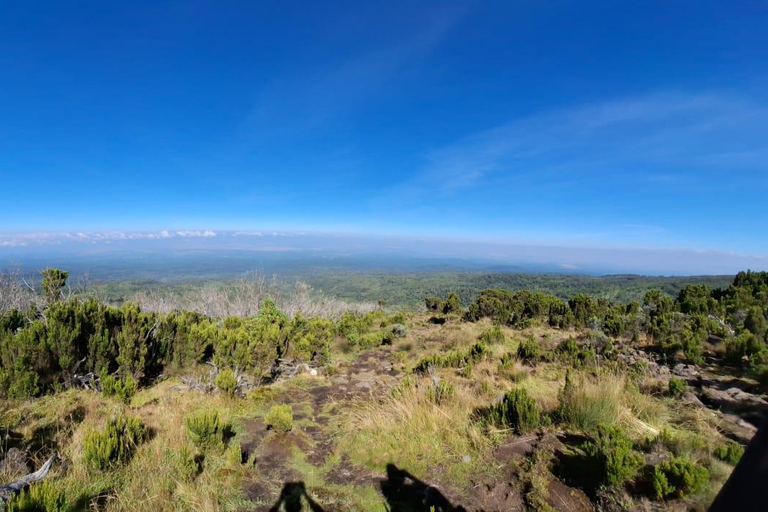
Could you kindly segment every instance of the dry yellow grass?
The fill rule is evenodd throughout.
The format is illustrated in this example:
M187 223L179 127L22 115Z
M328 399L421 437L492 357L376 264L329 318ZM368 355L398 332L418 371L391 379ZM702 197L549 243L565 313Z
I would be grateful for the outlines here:
M406 467L417 476L424 476L432 468L445 468L447 479L458 482L465 481L471 474L475 473L491 443L471 420L472 412L483 403L470 388L460 383L454 384L455 392L453 398L439 405L430 399L428 389L433 383L428 377L404 384L379 401L364 403L351 413L340 437L340 447L356 461L378 471L383 471L388 462Z

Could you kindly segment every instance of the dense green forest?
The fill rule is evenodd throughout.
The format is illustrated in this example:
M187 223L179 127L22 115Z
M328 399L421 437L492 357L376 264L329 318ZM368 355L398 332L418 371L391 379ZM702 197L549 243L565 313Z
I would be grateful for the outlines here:
M456 293L463 304L468 305L480 291L492 288L514 291L527 290L549 294L565 299L580 293L617 302L642 301L646 292L657 289L675 298L686 285L700 284L715 288L726 288L733 280L733 276L656 277L652 276L628 275L593 276L556 274L500 273L457 272L417 272L413 273L397 272L341 272L337 273L307 273L300 276L300 280L312 286L315 290L339 299L358 302L375 302L381 300L390 305L414 306L422 303L424 296L443 296L450 292ZM198 280L171 284L148 280L125 280L99 283L95 285L101 297L114 302L121 302L140 292L159 288L181 294L205 285L227 285L229 281ZM284 289L290 289L294 284L278 277L274 278L274 284Z
M581 293L618 302L641 301L646 292L656 289L674 297L687 285L700 284L715 288L728 287L734 276L655 277L650 276L628 275L595 276L554 274L448 272L444 273L348 273L309 275L303 279L310 285L330 295L346 300L383 300L390 304L419 304L426 296L443 296L450 292L456 293L463 304L468 305L480 291L492 288L504 289L513 292L523 290L545 293L565 299Z

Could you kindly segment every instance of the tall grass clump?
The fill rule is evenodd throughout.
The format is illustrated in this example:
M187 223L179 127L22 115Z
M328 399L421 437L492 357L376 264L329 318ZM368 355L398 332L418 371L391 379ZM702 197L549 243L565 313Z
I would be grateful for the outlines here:
M110 420L104 431L94 430L87 433L84 441L83 450L84 459L87 465L94 469L101 470L108 470L123 464L130 460L137 446L147 439L147 430L139 418L126 416L118 416Z
M224 449L231 427L227 422L220 419L218 412L201 411L185 418L185 422L188 438L201 450L216 450L220 451Z
M438 390L429 379L406 378L389 393L378 400L362 404L350 411L349 420L344 427L344 433L339 439L340 448L349 454L353 461L377 471L384 471L387 465L395 458L400 466L408 467L414 475L424 474L435 467L445 468L446 476L456 482L465 482L476 474L483 459L484 450L489 449L491 442L471 418L478 404L475 394L466 386L446 384ZM468 455L472 462L462 462L459 456ZM448 406L438 406L436 402L444 404L449 400Z
M585 430L593 430L599 425L611 426L619 420L625 385L623 377L607 374L602 375L594 380L583 375L576 376L569 370L567 371L564 386L559 395L559 406L557 412L557 418L564 423Z
M541 413L534 399L528 395L527 391L523 388L515 388L506 394L501 402L490 407L487 418L491 423L501 427L508 427L514 429L517 433L522 434L530 431L538 427L541 422Z

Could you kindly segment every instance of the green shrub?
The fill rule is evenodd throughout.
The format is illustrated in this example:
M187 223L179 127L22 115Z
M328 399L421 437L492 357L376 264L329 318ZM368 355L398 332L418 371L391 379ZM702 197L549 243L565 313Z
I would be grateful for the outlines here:
M446 299L442 304L442 312L445 314L460 313L462 312L461 303L459 298L457 294L451 292L446 295Z
M214 381L214 383L219 390L230 396L235 396L237 392L238 384L235 374L231 369L226 368L218 372Z
M225 452L225 458L227 465L232 466L237 466L243 463L243 454L241 445L238 443L232 442Z
M391 332L392 330L392 336L396 338L400 338L406 336L408 329L406 326L400 323L397 323L392 326Z
M189 439L201 450L223 450L232 427L226 422L220 419L218 412L202 411L185 418L185 423Z
M488 345L491 345L503 343L506 339L503 331L499 325L495 325L491 330L485 332L481 335L480 340L481 341Z
M6 512L65 512L71 509L66 502L65 493L57 487L55 482L47 481L43 481L24 489L15 497L10 502Z
M488 420L495 425L502 427L509 427L513 429L518 433L526 433L538 427L541 423L541 415L538 407L534 399L528 395L527 391L523 388L515 388L506 394L501 402L491 407L488 412Z
M713 453L715 457L734 466L739 462L745 451L745 448L741 445L731 441L718 445L715 449Z
M652 481L655 497L660 500L672 497L685 497L695 495L707 489L709 485L709 473L707 469L684 457L675 457L663 462L653 469Z
M684 380L673 377L671 377L668 384L668 388L669 394L673 397L679 397L685 392L687 388L687 384Z
M644 465L644 460L641 454L634 450L632 442L623 431L615 427L609 427L599 426L593 439L582 446L590 468L596 473L597 479L602 485L619 487L634 479Z
M418 373L424 373L428 372L430 367L437 368L459 368L464 367L469 364L478 362L484 359L489 351L487 346L483 341L479 341L466 352L455 350L450 352L443 356L439 355L433 355L422 359L413 370Z
M100 382L104 396L114 396L124 403L128 403L135 394L138 387L137 381L131 376L127 376L120 378L110 375L103 371L100 377Z
M565 357L573 359L578 355L579 351L579 347L577 343L574 338L570 337L562 341L561 341L557 348L557 352Z
M541 357L542 349L539 343L532 337L530 337L520 342L517 351L517 356L520 360L528 362L535 362Z
M391 341L390 334L383 331L377 332L367 333L362 335L358 337L356 343L359 348L364 349L372 348L380 346L387 343L388 340Z
M182 446L178 451L169 451L165 453L167 467L176 467L179 475L182 480L188 482L193 480L194 478L202 469L200 464L191 451L186 446Z
M441 381L431 383L427 391L427 395L428 399L438 405L441 405L448 402L454 398L455 394L455 388L452 383Z
M123 464L130 460L137 446L143 442L147 436L146 428L138 418L125 416L119 416L109 421L104 431L92 430L86 434L83 447L83 453L86 464L95 469L102 470L108 470Z
M293 426L293 418L292 409L289 404L273 405L265 416L265 424L274 431L282 433L290 431Z

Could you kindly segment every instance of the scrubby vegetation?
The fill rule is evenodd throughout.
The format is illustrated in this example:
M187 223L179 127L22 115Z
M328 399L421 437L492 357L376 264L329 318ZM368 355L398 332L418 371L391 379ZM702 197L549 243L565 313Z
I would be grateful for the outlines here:
M146 439L147 433L146 428L138 418L126 416L119 416L110 420L104 430L92 430L86 435L83 446L83 457L86 463L92 468L104 471L125 463L129 461L138 445Z
M282 433L290 431L293 427L293 414L291 406L287 404L273 405L265 416L265 423L267 427L277 432Z
M419 310L388 309L384 303L363 312L355 308L327 317L286 310L264 297L249 314L206 315L198 311L148 310L130 302L116 305L66 292L67 272L47 269L35 301L6 301L0 317L0 478L9 482L55 451L65 460L44 481L15 496L8 510L265 510L292 495L301 506L319 502L328 510L385 510L410 493L421 498L429 488L436 510L448 503L484 510L586 508L621 503L624 508L704 509L740 458L754 429L740 419L763 405L768 364L768 273L743 272L723 289L689 284L672 296L661 291L647 291L641 301L620 303L582 293L565 298L534 291L485 290L463 305L461 292L429 298ZM14 466L15 449L30 458Z
M218 412L201 411L184 419L187 431L188 437L197 448L203 451L214 450L223 450L225 446L231 428L228 423L220 419Z

